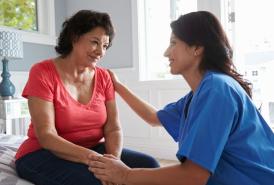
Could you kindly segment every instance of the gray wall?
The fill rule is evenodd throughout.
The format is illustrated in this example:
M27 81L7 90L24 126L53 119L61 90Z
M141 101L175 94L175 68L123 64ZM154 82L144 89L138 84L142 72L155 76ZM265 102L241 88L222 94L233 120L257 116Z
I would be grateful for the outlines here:
M91 9L105 12L109 13L112 19L116 32L115 38L114 38L112 47L106 52L106 56L103 58L99 64L100 65L107 68L128 68L133 67L133 56L132 51L133 53L132 44L132 21L131 0L72 0L66 0L67 10L67 15L71 15L80 10L81 9Z
M31 66L35 63L36 63L42 60L54 57L56 56L54 49L54 46L45 45L37 44L33 44L24 42L23 47L24 54L24 58L22 59L14 60L10 60L9 65L9 70L12 71L29 71ZM2 67L0 67L0 68L2 71Z
M30 68L33 64L45 59L52 58L56 56L55 49L54 51L54 46L38 44L34 44L25 42L23 44L24 58L19 60L10 61L9 64L9 70L12 71L29 71ZM66 0L55 0L55 19L56 35L58 35L60 31L62 22L64 21L66 14ZM2 71L2 66L1 69Z
M107 51L106 55L98 65L108 68L127 68L133 66L132 57L132 34L131 27L132 29L131 12L131 0L91 0L55 0L55 13L56 35L58 36L61 29L61 26L65 18L69 17L79 10L82 9L90 9L107 12L111 15L116 32L112 47ZM23 45L24 49L24 58L20 60L10 61L9 66L10 71L29 71L29 70L33 64L45 59L52 58L56 56L56 54L53 46L38 44L26 43L26 41Z

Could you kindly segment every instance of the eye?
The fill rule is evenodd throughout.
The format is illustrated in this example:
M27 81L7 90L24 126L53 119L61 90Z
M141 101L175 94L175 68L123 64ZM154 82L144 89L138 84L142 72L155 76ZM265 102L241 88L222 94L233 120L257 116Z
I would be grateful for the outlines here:
M176 41L175 40L171 40L170 42L170 46L172 46L176 45Z
M109 46L109 44L104 44L103 47L105 49L107 49Z
M90 40L90 43L93 45L99 45L99 42L95 40Z

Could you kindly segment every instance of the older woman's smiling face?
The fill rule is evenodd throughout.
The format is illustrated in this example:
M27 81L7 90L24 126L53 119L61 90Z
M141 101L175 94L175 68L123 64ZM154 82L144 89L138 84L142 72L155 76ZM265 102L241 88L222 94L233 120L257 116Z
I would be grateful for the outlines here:
M106 34L105 30L101 27L96 27L89 32L83 35L73 43L73 48L72 55L73 55L78 58L77 59L80 66L81 65L88 67L95 68L96 65L99 60L104 56L107 49L109 45L109 36L107 35Z

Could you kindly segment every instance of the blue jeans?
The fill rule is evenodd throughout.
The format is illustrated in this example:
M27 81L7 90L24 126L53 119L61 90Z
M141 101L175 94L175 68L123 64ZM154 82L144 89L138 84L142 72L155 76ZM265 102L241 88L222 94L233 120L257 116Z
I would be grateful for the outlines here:
M49 151L44 149L39 150L31 153L24 156L16 161L16 169L19 176L37 185L97 185L101 185L101 182L88 170L88 166L82 164L69 161L59 158L53 154ZM159 163L152 157L142 153L126 149L122 149L121 160L127 165L132 168L154 168L159 167ZM105 153L105 149L104 144L99 144L91 149L101 154Z

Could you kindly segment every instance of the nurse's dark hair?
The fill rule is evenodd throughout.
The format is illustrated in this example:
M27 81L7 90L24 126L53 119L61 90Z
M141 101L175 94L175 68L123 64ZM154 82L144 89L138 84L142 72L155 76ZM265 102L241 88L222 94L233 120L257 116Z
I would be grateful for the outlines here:
M72 51L73 47L73 42L77 41L80 37L93 29L97 27L100 27L104 29L106 33L109 37L109 42L108 49L111 45L114 37L114 28L110 18L109 14L101 12L99 12L91 10L80 10L71 17L64 22L62 26L62 31L61 29L60 35L58 39L58 43L56 47L55 48L56 52L62 56L60 57L66 57Z
M178 38L186 43L190 46L202 46L204 49L203 56L202 60L200 64L200 70L203 71L211 70L221 72L226 74L230 76L236 80L242 87L250 97L252 96L251 83L244 79L242 75L238 73L234 64L232 60L233 55L233 51L230 45L227 37L220 23L216 17L212 13L205 11L197 11L182 15L176 20L171 23L171 28L174 35Z

